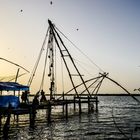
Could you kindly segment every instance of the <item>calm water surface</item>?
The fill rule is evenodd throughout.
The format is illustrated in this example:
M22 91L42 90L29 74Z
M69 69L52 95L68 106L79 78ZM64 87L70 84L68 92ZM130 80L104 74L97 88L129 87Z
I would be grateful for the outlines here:
M82 106L82 112L83 112L81 116L78 115L78 106L77 108L77 112L74 113L73 109L73 105L69 106L69 115L70 115L67 121L63 115L61 107L54 108L52 114L52 123L50 124L47 123L46 115L46 111L45 110L37 112L37 116L34 130L29 127L29 115L23 115L19 117L19 123L17 124L12 117L11 126L9 134L9 139L14 140L110 140L108 139L113 140L131 139L140 140L140 105L138 105L136 101L130 97L126 96L100 96L99 99L99 109L98 113L94 112L90 114L88 114L87 106L85 105ZM0 136L2 137L2 132ZM139 98L140 101L140 97L136 97Z

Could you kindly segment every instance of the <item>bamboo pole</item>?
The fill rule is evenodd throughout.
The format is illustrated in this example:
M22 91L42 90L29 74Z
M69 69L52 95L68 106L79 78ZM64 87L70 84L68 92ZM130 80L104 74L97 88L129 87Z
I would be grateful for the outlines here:
M79 97L79 115L81 115L81 99Z
M66 98L66 107L65 105L66 109L66 121L68 118L68 103Z

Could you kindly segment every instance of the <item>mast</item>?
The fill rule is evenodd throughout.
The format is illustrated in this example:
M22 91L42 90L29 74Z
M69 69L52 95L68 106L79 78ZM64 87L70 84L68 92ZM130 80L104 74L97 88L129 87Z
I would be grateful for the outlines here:
M55 91L55 79L54 75L55 77L54 72L54 52L53 39L53 35L51 30L49 30L49 38L48 42L49 56L48 56L50 60L49 67L49 72L48 76L50 77L50 100L54 99Z
M75 69L83 84L88 94L88 95L92 96L91 95L87 86L84 80L77 67L75 64L75 63L71 55L66 47L63 42L61 38L56 30L54 26L50 20L48 20L49 26L50 26L50 30L51 30L54 37L56 43L60 51L60 53L61 55L67 70L71 81L73 87L77 96L79 96L77 91L76 86L74 83L72 76L72 74L71 74L68 66L66 62L65 57L69 57L71 62L72 62L73 65ZM57 38L58 36L58 38L61 43L63 47L63 48L62 50L58 42ZM64 50L67 54L68 55L64 55L63 52Z

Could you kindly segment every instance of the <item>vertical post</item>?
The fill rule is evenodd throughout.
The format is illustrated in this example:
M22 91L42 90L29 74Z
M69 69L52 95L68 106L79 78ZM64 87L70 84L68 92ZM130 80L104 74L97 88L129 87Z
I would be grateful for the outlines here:
M96 95L95 99L96 97L96 112L98 112L98 97Z
M88 95L88 113L90 113L90 108L91 110L90 105L90 97Z
M68 103L66 98L66 107L65 105L66 109L66 115L65 113L66 117L66 121L68 118Z
M32 125L32 107L30 107L29 110L29 114L30 124L30 128Z
M51 103L52 102L48 101L48 118L47 119L49 124L51 121Z
M2 119L2 115L0 113L0 131L1 131Z
M37 111L36 113L36 111L39 104L38 97L38 95L34 95L36 96L34 97L32 105L30 107L30 127L34 128L35 120Z
M17 82L17 80L19 73L20 68L18 68L16 75L15 82Z
M63 93L63 115L64 113L64 91Z
M18 68L16 75L15 82L17 82L17 80L19 73L20 68ZM14 97L15 95L15 90L14 92Z
M17 113L16 117L16 121L18 124L19 120L19 115Z
M18 97L20 97L20 91L18 91Z
M36 111L34 107L33 108L33 104L30 108L29 114L30 120L30 127L33 128L34 128L35 120L35 115Z
M10 125L11 111L11 104L9 104L9 106L6 113L7 113L7 118L5 123L3 127L3 136L4 140L8 140L8 136Z
M79 116L81 113L81 100L79 96Z
M75 97L75 94L74 96L74 113L76 109Z

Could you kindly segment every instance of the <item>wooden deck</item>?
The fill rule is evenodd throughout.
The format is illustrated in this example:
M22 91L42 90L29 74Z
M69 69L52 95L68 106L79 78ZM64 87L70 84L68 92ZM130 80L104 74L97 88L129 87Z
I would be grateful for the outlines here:
M82 104L87 104L87 108L88 112L89 113L93 111L98 111L98 97L92 97L86 96L88 97L82 96L84 97L75 97L72 99L66 100L68 99L54 100L48 100L48 101L44 103L40 103L39 105L33 105L32 102L28 104L22 103L20 104L18 108L0 108L0 119L4 116L8 116L9 113L14 115L16 119L17 123L19 121L20 117L20 115L23 115L28 114L29 116L30 126L33 127L35 123L35 119L37 115L37 110L44 110L44 108L47 112L47 120L49 124L51 121L51 115L52 109L56 109L52 107L54 106L58 106L62 107L63 114L65 114L66 121L68 118L68 113L69 115L68 109L70 104L73 104L73 110L76 111L76 105L79 111L79 115L81 115L82 111ZM2 124L2 121L0 120L0 128Z

